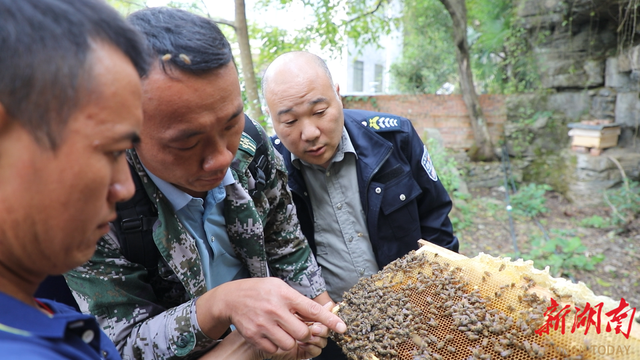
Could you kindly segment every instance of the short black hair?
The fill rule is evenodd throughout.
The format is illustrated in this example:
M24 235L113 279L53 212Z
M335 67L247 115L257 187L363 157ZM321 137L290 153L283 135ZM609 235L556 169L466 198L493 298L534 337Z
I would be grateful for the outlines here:
M0 48L3 54L0 58L0 101L8 115L27 129L39 144L55 150L69 118L80 105L82 92L90 88L93 74L90 57L93 45L101 42L114 45L130 59L140 76L144 76L150 67L143 37L112 8L101 0L0 0Z
M166 64L181 70L197 74L202 74L221 67L229 63L233 60L230 44L213 20L179 9L167 7L153 7L137 11L129 15L127 19L133 26L145 36L150 54L158 60L163 71L167 72Z

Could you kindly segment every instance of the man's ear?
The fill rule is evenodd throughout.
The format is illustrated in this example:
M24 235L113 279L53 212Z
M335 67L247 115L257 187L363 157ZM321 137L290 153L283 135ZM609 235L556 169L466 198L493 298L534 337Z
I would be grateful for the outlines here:
M340 87L338 83L336 83L335 86L335 90L337 95L340 97Z

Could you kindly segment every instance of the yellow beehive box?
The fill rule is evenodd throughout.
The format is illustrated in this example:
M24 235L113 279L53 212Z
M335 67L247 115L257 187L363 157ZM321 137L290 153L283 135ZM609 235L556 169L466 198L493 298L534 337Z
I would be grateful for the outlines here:
M567 134L572 137L572 146L579 146L589 148L603 149L617 146L618 137L621 131L619 124L593 125L588 125L580 123L572 123L568 125L571 129Z

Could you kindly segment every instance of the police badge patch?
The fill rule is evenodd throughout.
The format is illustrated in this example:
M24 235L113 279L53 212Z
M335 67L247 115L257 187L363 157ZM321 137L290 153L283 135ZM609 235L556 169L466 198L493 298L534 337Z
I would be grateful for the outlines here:
M435 168L434 167L432 161L428 152L426 146L424 146L424 152L421 161L422 165L424 168L430 179L434 181L438 181L438 179Z

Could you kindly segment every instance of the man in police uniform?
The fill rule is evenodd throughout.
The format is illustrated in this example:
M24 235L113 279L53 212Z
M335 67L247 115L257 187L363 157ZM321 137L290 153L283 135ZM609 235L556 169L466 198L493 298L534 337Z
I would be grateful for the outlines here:
M155 60L149 73L142 81L144 123L140 134L141 142L126 154L134 176L141 180L139 188L157 211L157 219L152 223L153 245L160 252L154 268L148 268L126 257L121 235L113 224L110 233L102 238L91 261L65 275L82 310L92 312L126 359L150 359L195 358L210 349L232 324L249 343L269 354L279 349L289 350L303 343L321 348L330 328L343 333L345 325L327 309L299 295L295 290L323 304L330 302L319 268L299 227L287 182L286 168L260 127L259 131L268 145L266 160L271 163L261 190L255 192L258 182L248 168L256 150L256 142L243 131L245 120L239 83L229 44L215 24L208 19L174 8L149 8L130 15L129 22L144 34ZM295 314L321 322L309 327ZM269 277L265 279L246 279L249 277Z
M336 303L362 276L370 276L395 259L417 248L417 240L423 239L454 251L458 251L458 240L453 234L451 222L448 217L452 204L448 195L438 178L427 150L409 120L395 115L356 110L343 110L338 84L334 85L325 62L315 55L304 52L291 52L278 57L268 68L263 78L263 91L276 134L272 139L278 151L283 155L289 174L289 183L297 209L302 230L307 238L322 269L330 296ZM331 342L320 356L327 359L340 359L340 351Z

